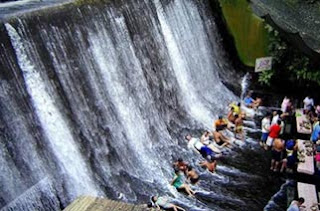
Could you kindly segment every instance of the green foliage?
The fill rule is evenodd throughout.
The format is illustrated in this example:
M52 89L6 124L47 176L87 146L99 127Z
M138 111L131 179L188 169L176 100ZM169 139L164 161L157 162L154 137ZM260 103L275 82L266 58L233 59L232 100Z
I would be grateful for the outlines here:
M273 79L281 77L292 83L303 80L306 82L316 82L320 86L320 71L314 63L308 57L298 50L291 44L290 44L283 38L279 34L279 33L269 25L265 27L269 33L269 44L268 49L269 53L273 58L273 69L269 71L262 72L259 76L259 82L264 85L271 86Z
M271 70L269 71L264 71L260 73L259 78L258 80L260 84L268 86L272 85L271 84L271 79L274 73L275 72Z

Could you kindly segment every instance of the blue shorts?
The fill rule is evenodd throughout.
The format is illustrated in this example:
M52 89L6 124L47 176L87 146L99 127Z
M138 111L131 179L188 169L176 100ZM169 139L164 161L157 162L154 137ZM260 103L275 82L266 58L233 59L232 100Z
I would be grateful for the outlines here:
M265 143L268 137L268 134L270 133L262 133L261 137L261 141Z
M209 155L214 154L214 153L211 149L206 146L205 146L201 147L201 148L200 152L203 157L207 157Z
M293 168L295 164L296 160L295 156L293 155L288 157L287 158L287 167L289 168Z

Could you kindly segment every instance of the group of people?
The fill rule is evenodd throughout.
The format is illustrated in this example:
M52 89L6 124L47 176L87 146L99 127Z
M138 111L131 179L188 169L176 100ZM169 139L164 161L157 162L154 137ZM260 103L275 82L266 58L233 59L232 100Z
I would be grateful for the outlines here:
M299 161L299 154L300 154L297 141L290 132L285 139L284 132L287 118L294 117L295 111L291 99L286 96L283 100L281 106L281 110L275 111L271 114L270 112L261 120L261 130L262 132L260 144L266 150L271 150L272 158L271 157L270 170L275 172L279 171L282 172L286 171L292 173L296 168ZM320 127L319 123L320 119L320 105L314 106L314 100L308 95L303 101L303 111L311 125L312 132L310 138L311 144L315 155L316 167L320 173ZM287 210L290 211L299 211L303 206L304 198L300 198L292 202ZM290 120L295 121L295 117Z
M245 112L241 112L241 103L232 103L229 105L230 109L225 119L221 116L214 122L212 131L205 131L200 138L196 138L189 135L185 136L188 148L203 156L203 160L198 165L206 169L211 172L215 172L217 165L217 160L223 155L223 148L229 148L233 146L233 143L226 133L227 130L234 132L236 138L244 140L243 129L243 121L246 117ZM281 105L281 109L266 114L261 122L261 129L262 133L261 137L260 144L265 150L271 151L272 157L270 165L270 170L284 172L293 172L298 161L297 157L298 145L296 140L292 138L284 140L285 120L294 114L294 109L293 104L289 98L285 97ZM193 198L195 192L189 184L195 185L199 181L200 177L197 171L180 157L173 165L175 174L170 184L179 191L183 191ZM310 139L315 144L315 148L317 152L315 158L317 162L317 167L320 172L320 126L319 122L320 118L320 106L314 106L313 98L306 97L304 101L304 112L313 124L313 131ZM168 201L165 197L159 197L153 196L151 200L157 207L167 209L180 210L184 209ZM256 109L260 106L262 102L260 98L253 99L249 94L244 100L244 104L250 108ZM297 200L293 201L288 210L293 211L302 206L304 199L300 198Z
M262 133L261 137L260 144L266 150L271 150L272 156L270 167L270 170L284 172L285 169L288 172L292 172L295 168L298 161L298 145L296 140L291 136L290 138L284 139L284 132L286 119L294 114L294 108L292 103L290 99L286 96L283 100L281 106L281 110L274 111L273 114L269 113L262 119L261 124L261 129ZM317 162L317 166L320 171L320 146L318 146L320 143L319 139L320 127L319 123L320 115L315 113L316 108L314 105L313 98L307 97L303 100L304 106L303 112L307 117L309 121L313 124L312 133L310 139L313 143L316 154L315 158Z
M198 165L212 173L215 172L217 165L217 160L223 156L223 149L227 148L231 148L233 144L226 130L234 132L237 136L239 133L243 137L242 133L243 119L245 117L244 113L241 113L240 103L232 103L230 106L230 110L228 113L227 118L223 118L223 116L219 116L218 119L214 121L212 131L205 131L200 138L196 138L189 134L185 136L187 143L187 148L201 155L203 159ZM174 187L179 191L183 191L191 197L194 197L195 192L189 184L195 185L199 181L200 177L197 171L187 162L180 158L173 163L174 176L170 183ZM163 209L184 210L184 209L172 203L170 203L166 197L162 197L152 196L151 200L153 204L159 208L162 207Z
M235 137L240 138L238 139L244 140L243 129L243 121L246 117L246 113L243 111L241 111L241 103L234 103L234 102L229 105L230 109L227 115L227 119L229 122L229 128L235 133Z

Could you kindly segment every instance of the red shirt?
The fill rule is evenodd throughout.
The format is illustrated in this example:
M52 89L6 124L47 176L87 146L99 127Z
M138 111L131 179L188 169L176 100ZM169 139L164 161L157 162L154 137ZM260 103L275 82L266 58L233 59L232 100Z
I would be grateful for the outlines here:
M277 138L279 136L281 129L280 125L276 124L272 125L270 128L269 137L273 138Z

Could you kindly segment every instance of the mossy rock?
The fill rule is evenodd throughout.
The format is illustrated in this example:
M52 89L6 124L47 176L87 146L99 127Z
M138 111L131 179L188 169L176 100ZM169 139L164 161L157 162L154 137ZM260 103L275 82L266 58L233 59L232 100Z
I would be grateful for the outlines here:
M265 28L264 20L259 17L254 15L247 0L219 0L222 10L222 12L226 21L228 29L234 39L237 51L240 59L245 65L253 67L255 64L255 59L261 57L268 56L268 32Z

